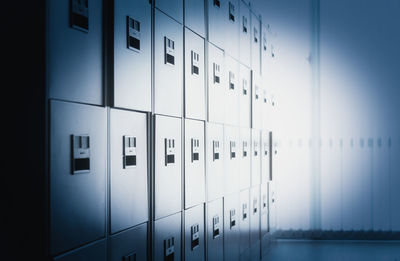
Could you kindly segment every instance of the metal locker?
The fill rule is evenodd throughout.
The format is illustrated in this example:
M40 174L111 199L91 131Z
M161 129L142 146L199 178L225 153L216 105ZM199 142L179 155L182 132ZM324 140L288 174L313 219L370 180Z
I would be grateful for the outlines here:
M252 128L251 133L251 137L252 141L251 152L251 186L259 185L261 181L261 157L262 149L261 142L260 131Z
M224 30L219 32L221 34L225 34L224 39L224 44L223 48L227 54L238 60L239 58L239 20L240 22L239 15L239 0L229 0L225 1L222 1L222 8L225 10L223 14L224 16Z
M262 97L263 93L262 92L261 77L254 71L251 72L252 78L252 128L257 129L261 129L262 127Z
M209 0L207 5L208 9L208 41L222 49L224 49L225 37L224 31L225 24L224 20L226 11L225 13L226 8L224 8L227 4L227 0ZM208 56L211 57L213 56Z
M223 260L223 236L224 226L223 219L224 221L223 210L223 202L222 197L208 203L207 204L207 260L212 261L218 261Z
M154 62L155 70L154 101L154 113L180 117L182 115L183 93L183 26L160 11L156 9L155 14Z
M190 29L199 35L204 38L206 37L205 22L205 4L204 0L198 1L200 0L185 0L184 8L185 16L184 14L185 19L184 23L186 27Z
M261 89L261 94L262 92L261 99L261 121L262 129L268 129L268 130L272 128L271 107L272 107L271 102L271 95L269 91L270 87L268 86L267 88L266 83L266 78L267 77L263 76L263 85Z
M239 125L242 127L251 127L251 72L248 67L245 66L241 64L240 63L239 68L238 94L239 96Z
M75 249L70 252L62 254L54 258L54 261L84 261L91 260L102 261L106 261L107 259L106 248L106 240L100 240L85 246L78 249Z
M205 120L206 118L206 101L205 78L204 39L200 37L185 27L185 103L185 117L194 119Z
M204 202L205 200L205 156L204 121L187 120L186 118L185 123L185 176L184 180L185 186L185 209L189 208Z
M250 8L248 4L241 0L239 0L239 61L245 66L250 68L251 66L251 30L252 32L250 17Z
M252 143L251 136L251 129L249 128L240 128L239 143L239 149L238 156L240 160L239 171L239 186L240 190L242 190L250 187L251 179L251 141Z
M157 219L181 211L181 195L182 188L181 184L182 180L181 173L181 136L181 119L177 118L156 115L154 124L155 128L154 155L155 162L154 171L155 217Z
M240 203L239 207L240 211L239 215L240 243L240 253L241 257L245 255L246 249L247 251L250 247L250 209L251 211L249 196L250 198L250 194L249 189L247 189L240 192Z
M270 38L272 37L270 28L269 24L267 25L261 24L261 70L262 68L261 73L264 78L268 77L271 75L270 64L270 59L272 59L272 50Z
M239 128L231 126L224 125L224 135L225 165L224 169L225 179L224 183L225 187L225 195L232 193L239 192L239 154L240 150L239 137Z
M50 108L50 228L50 242L52 255L77 247L105 236L106 194L107 126L107 120L106 109L101 107L54 101L50 101Z
M205 241L204 237L205 233L204 220L204 204L201 204L184 211L185 219L185 260L189 260L193 261L197 260L202 261L200 260L205 260Z
M171 17L180 23L183 24L183 0L156 0L155 3L155 7L159 10L160 10L167 15Z
M261 75L261 27L260 29L261 23L258 17L253 13L251 13L251 67L254 72L258 74L256 75Z
M230 261L233 260L239 260L239 238L240 240L239 225L240 212L239 203L239 193L234 193L224 197L224 260Z
M116 107L132 109L143 111L151 111L151 5L148 1L138 0L114 0L114 7L114 87L111 95L112 99L112 105Z
M208 105L208 121L213 122L220 123L224 123L225 97L226 88L225 87L225 83L226 81L224 52L212 44L208 42Z
M103 66L102 60L103 50L102 17L103 9L103 5L102 1L78 0L52 0L47 2L47 66L48 92L50 98L94 104L101 105L104 103L102 78Z
M110 227L111 234L139 224L148 221L148 180L147 175L148 171L147 164L147 125L146 114L122 110L110 109Z
M270 232L274 232L277 228L277 222L276 217L277 213L276 208L276 199L277 197L275 189L275 182L271 181L270 180L268 189L269 197L268 196L269 204L269 230Z
M239 125L239 92L240 88L239 81L239 66L238 62L231 57L225 54L225 60L227 80L225 87L225 122L226 124L235 125L235 126Z
M261 182L264 183L268 182L270 179L270 160L271 156L270 147L270 132L268 131L264 130L262 131L261 132Z
M147 260L147 243L148 239L147 232L147 223L138 226L124 231L115 235L111 236L109 241L110 247L110 254L109 252L110 261L126 261Z
M250 244L251 246L259 242L260 236L260 185L250 188L250 203L251 207L250 212Z
M224 155L224 130L223 125L219 124L211 123L206 122L206 135L207 143L206 147L207 151L206 157L207 167L206 176L207 174L207 191L208 195L207 197L208 201L220 198L224 195Z
M261 185L260 206L261 210L260 208L261 214L260 212L261 217L260 226L261 234L261 238L263 238L269 231L269 225L268 227L269 219L269 200L268 196L269 196L268 188L269 184L267 183L262 183Z
M157 261L168 261L181 260L181 212L175 214L155 221L154 226L153 260Z

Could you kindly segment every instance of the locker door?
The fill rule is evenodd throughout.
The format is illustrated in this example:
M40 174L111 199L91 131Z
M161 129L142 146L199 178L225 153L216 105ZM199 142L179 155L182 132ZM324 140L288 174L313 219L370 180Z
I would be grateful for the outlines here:
M182 116L183 93L183 31L182 25L158 10L155 10L155 32L154 61L155 65L154 108L155 113L178 117Z
M252 141L252 147L251 152L252 150L251 157L251 184L252 186L259 185L261 181L261 152L262 150L260 142L261 143L260 131L255 129L252 129L251 133Z
M223 7L225 10L223 14L224 24L224 30L219 33L225 33L224 40L224 50L232 57L237 60L239 59L239 20L240 22L239 13L239 0L230 0L226 1L222 1Z
M155 221L154 228L153 257L155 261L177 260L181 260L181 213L177 213L161 219Z
M240 190L242 190L250 187L251 179L251 129L247 128L240 128L240 132L239 139L240 137L239 146L238 156L239 158L239 186Z
M187 29L185 29L185 116L189 118L202 120L206 119L205 74L204 44L204 39Z
M103 47L102 43L103 39L102 28L102 1L55 0L47 1L47 11L48 16L47 21L48 28L47 43L47 70L49 98L80 102L101 105L104 103L102 76L103 66L102 61Z
M207 129L206 134L207 144L206 148L207 148L206 160L207 164L207 169L206 173L207 177L207 185L208 201L220 198L224 195L224 152L224 132L223 125L210 123L206 123L206 127Z
M235 193L224 197L224 260L228 261L235 260L239 260L239 241L240 237L239 224L240 213L239 202L239 193Z
M66 253L54 258L55 261L85 261L90 260L105 261L107 260L106 249L106 240L101 240L78 249L76 249L70 252Z
M263 93L262 92L261 79L259 75L254 71L252 71L252 128L257 129L261 129L262 125L262 114L261 116L262 110L262 97Z
M269 210L268 212L269 206L269 202L268 195L269 197L268 187L268 183L261 183L261 195L260 200L261 210L261 219L260 224L261 236L259 237L263 238L269 231L268 223L269 223L268 217L269 215Z
M138 0L134 1L128 0L115 0L114 6L114 87L112 95L113 99L112 104L116 107L132 109L144 111L151 111L151 5L148 1Z
M265 76L263 76L262 80L263 82L261 92L262 90L261 105L261 119L262 129L271 129L272 125L271 105L271 99L269 89L272 89L267 85L267 81Z
M185 0L185 19L184 23L186 27L187 27L199 35L204 38L206 37L205 26L205 4L204 0L198 1L200 0Z
M391 231L400 231L400 210L399 201L395 200L400 198L400 190L398 189L400 185L400 164L399 166L400 160L400 138L397 136L389 138L388 145L390 148L390 167L391 173L390 171L391 185L390 189L391 191L391 207L390 211L391 215Z
M244 254L249 253L250 243L250 214L251 210L249 196L250 198L250 191L251 190L247 189L240 192L240 203L239 207L240 211L239 216L240 241L240 251L241 259L244 259Z
M226 78L224 62L224 52L213 45L209 43L208 46L208 96L208 121L213 122L220 123L224 123L225 105L225 86Z
M110 261L118 261L125 260L129 261L134 260L147 260L147 223L138 226L124 231L115 235L111 236L110 241Z
M159 10L160 10L164 13L170 17L171 17L181 24L183 24L183 0L156 0L155 3L155 7Z
M225 13L224 6L226 6L226 4L227 0L208 0L208 41L216 46L217 46L222 49L224 49L224 36L226 36L222 33L224 30L225 23L224 22Z
M264 79L271 75L271 71L269 69L270 65L271 53L271 44L270 39L272 35L270 29L269 24L267 25L262 24L261 27L261 61L262 75Z
M225 124L235 125L235 126L239 125L239 92L240 88L239 81L239 66L238 62L231 57L226 54L225 59L227 81L225 87L225 101L226 99L225 108Z
M204 122L200 121L190 120L185 120L185 209L199 204L205 202L205 151L204 144L205 143L204 136Z
M205 260L205 241L204 236L205 232L204 223L204 205L200 204L185 211L185 260L193 260L193 261L197 260L202 261L200 260Z
M224 180L225 188L225 195L239 191L239 154L240 150L239 141L239 129L236 127L228 126L224 126L224 134L225 166L225 182Z
M250 10L248 4L241 0L239 0L239 61L245 66L250 68L251 64L251 31L250 14Z
M55 101L51 101L50 106L50 242L52 255L72 249L105 236L106 192L106 177L107 125L106 108Z
M111 234L139 224L148 221L148 208L147 157L147 127L146 114L127 111L123 110L111 109L110 112L110 214Z
M215 200L208 203L207 206L207 260L212 261L218 261L223 260L223 241L224 233L223 235L224 228L223 217L224 219L223 212L223 202L222 198L220 198Z
M251 13L251 63L251 67L254 72L259 76L261 75L261 34L260 21L254 13Z
M261 148L262 146L261 153L261 182L263 183L267 183L270 179L270 159L271 155L270 146L270 132L268 131L263 130L261 133Z
M253 187L250 190L250 203L251 207L250 212L250 246L251 260L259 260L260 258L260 185Z
M181 210L181 158L181 119L156 115L155 118L155 142L154 140L155 148L154 186L155 196L155 219L157 219L177 212Z
M239 125L242 127L250 127L251 125L251 73L248 67L244 66L245 65L240 64L239 71L238 91L239 99Z

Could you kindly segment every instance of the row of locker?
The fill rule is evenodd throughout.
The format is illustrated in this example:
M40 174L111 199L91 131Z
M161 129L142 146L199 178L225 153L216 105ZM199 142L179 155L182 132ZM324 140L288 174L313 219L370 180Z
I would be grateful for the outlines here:
M103 1L73 0L61 1L48 1L47 46L47 64L48 98L98 105L108 104L114 107L143 111L172 116L196 119L247 127L270 129L269 121L262 122L262 114L267 115L274 105L273 96L263 84L262 77L267 76L267 72L261 74L261 60L265 60L263 68L267 68L269 58L273 56L272 45L266 42L268 29L262 30L260 20L252 14L247 4L237 1L215 0L208 3L209 41L205 37L204 30L197 29L204 23L204 1L185 1L186 25L182 25L182 1L156 1L155 10L147 0L134 1L124 0L109 1L111 6L106 6L112 13L111 30L103 23ZM114 35L104 46L103 41L103 26ZM154 11L154 38L152 38L152 15ZM154 65L154 88L152 92L152 65ZM261 49L265 55L266 59L261 59ZM228 22L222 21L225 16L229 17ZM259 41L263 30L263 42ZM257 61L256 65L252 65L249 61ZM154 52L152 52L152 39L154 42ZM240 49L240 58L235 54ZM239 30L239 19L243 27ZM239 31L246 36L239 36ZM236 28L234 32L230 28Z
M149 220L149 180L150 156L154 161L154 179L152 183L154 194L153 219L158 220L192 207L236 193L245 189L267 183L272 180L271 164L273 153L270 132L199 121L158 115L154 115L150 124L149 114L59 101L50 101L50 234L51 254L55 255L103 237L106 230L106 208L110 216L109 229L112 235ZM154 139L152 146L148 135L149 125L153 125ZM109 129L109 145L107 145L107 133ZM107 191L109 191L109 203L107 206Z
M152 250L152 260L206 260L236 260L258 260L268 252L269 237L268 198L268 183L263 184L212 201L206 204L202 204L174 214L155 221L153 225ZM138 260L149 260L149 223L145 222L141 224L110 236L107 250L106 239L100 239L69 252L63 253L54 259L60 261L83 260L109 260L116 261L121 259L125 261Z

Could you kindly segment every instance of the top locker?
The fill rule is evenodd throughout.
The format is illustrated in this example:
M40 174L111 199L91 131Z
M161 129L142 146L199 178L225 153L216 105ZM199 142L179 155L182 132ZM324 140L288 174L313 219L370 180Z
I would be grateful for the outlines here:
M103 67L102 66L103 42L102 25L103 1L77 0L49 0L47 3L47 34L48 32L46 52L48 58L47 81L49 98L100 105L103 105L104 101L102 78Z
M224 25L224 30L219 33L221 34L225 33L224 42L224 46L226 53L235 59L239 61L239 20L240 22L239 15L239 0L230 0L228 1L224 1L224 21L225 27Z
M253 13L251 13L251 39L251 66L252 70L258 74L259 76L261 73L261 24L260 19Z
M184 25L192 31L196 33L202 37L202 38L206 38L205 17L205 4L204 0L185 0L184 13Z
M224 40L225 34L224 36L225 24L225 10L224 6L226 6L225 2L228 0L208 0L208 41L210 42L219 48L225 50L224 44Z
M111 104L115 107L131 109L143 111L151 111L151 5L148 1L140 0L133 1L129 0L114 0L114 65L113 69L114 73L114 86L111 98Z
M183 1L185 0L154 0L156 8L175 20L181 24L183 24Z

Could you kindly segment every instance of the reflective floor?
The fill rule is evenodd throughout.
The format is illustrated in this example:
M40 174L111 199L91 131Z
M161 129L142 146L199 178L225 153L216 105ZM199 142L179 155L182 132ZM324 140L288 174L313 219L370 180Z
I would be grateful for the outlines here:
M387 242L389 241L382 242L370 241L366 242L354 241L310 241L298 240L296 241L280 240L273 244L270 251L263 259L263 261L335 261L356 261L360 260L365 261L400 261L400 242Z

